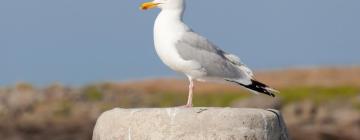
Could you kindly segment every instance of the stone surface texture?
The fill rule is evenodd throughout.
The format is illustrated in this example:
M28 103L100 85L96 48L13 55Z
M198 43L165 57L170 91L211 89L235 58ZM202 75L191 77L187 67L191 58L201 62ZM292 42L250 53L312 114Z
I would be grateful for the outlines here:
M253 109L241 108L181 108L127 109L123 109L117 108L103 113L98 119L93 134L93 140L288 140L287 130L281 115L278 111L274 110Z

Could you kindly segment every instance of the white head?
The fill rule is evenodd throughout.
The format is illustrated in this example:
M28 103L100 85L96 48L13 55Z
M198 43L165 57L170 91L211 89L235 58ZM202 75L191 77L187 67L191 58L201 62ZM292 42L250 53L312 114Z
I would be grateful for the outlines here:
M140 7L140 9L145 10L151 9L156 7L161 9L164 10L179 10L183 11L185 7L185 0L153 0L155 1L143 3Z

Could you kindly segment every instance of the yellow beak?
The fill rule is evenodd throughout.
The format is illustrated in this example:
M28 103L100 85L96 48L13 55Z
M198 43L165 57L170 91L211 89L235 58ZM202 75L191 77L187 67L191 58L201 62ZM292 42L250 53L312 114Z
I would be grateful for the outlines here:
M146 10L154 8L158 5L159 5L159 3L149 2L145 2L147 3L143 3L140 7L141 10Z

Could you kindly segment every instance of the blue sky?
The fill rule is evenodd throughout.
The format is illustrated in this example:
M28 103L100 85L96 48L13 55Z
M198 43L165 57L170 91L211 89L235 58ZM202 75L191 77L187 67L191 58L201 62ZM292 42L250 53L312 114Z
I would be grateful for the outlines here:
M56 1L42 0L5 0L0 2L0 85L14 84L18 81L25 81L35 84L44 85L54 82L79 85L102 81L118 81L177 75L161 63L154 50L152 38L153 23L159 10L143 11L137 9L142 0L60 0ZM228 0L224 1L194 0L188 0L185 21L196 31L209 38L213 42L225 50L240 56L245 63L254 70L277 69L292 67L360 65L360 7L360 0L303 0L299 1L279 0Z

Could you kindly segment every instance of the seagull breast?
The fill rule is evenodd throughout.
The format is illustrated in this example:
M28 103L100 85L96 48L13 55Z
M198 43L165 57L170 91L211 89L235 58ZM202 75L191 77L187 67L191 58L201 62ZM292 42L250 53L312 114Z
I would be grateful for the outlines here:
M176 48L176 43L180 40L184 33L185 33L191 29L181 21L182 12L174 10L162 10L156 19L154 27L154 39L155 49L158 55L163 62L169 67L175 71L185 73L189 71L195 67L196 68L200 66L193 62L185 60L180 56Z

